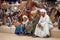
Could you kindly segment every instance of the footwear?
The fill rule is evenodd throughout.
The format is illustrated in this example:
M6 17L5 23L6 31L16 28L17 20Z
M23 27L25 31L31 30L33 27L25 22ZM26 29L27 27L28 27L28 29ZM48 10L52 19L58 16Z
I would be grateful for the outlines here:
M49 38L51 36L49 35L46 36L42 38Z

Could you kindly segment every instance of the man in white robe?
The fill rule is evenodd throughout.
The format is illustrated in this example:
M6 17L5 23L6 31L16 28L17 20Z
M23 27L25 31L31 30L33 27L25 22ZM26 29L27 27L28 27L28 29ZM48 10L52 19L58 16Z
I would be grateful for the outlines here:
M47 13L45 9L40 9L40 12L41 16L39 21L37 25L36 26L35 33L34 31L35 36L44 37L50 36L50 29L53 28L53 25L51 21L49 15L48 17Z

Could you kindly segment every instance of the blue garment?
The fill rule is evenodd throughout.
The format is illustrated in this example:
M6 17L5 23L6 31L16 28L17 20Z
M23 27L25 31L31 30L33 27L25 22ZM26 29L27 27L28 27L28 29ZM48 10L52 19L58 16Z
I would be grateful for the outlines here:
M22 26L19 25L14 26L16 27L15 32L15 34L19 34L24 33L25 27L25 25L20 25Z

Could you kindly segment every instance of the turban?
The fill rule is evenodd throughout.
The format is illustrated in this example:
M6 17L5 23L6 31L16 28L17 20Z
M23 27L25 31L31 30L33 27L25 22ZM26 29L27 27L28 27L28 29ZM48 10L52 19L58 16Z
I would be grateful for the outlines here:
M40 9L40 12L45 12L43 13L47 14L47 11L44 9Z

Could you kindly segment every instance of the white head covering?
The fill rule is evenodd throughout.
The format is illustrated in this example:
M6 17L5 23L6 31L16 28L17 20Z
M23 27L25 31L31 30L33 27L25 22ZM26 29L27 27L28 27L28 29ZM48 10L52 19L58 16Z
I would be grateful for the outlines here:
M43 13L47 14L47 11L44 9L40 9L40 12L45 12Z
M25 15L23 15L22 18L24 19L25 18L29 18Z
M27 20L22 22L22 24L25 24L25 27L28 25L29 19L27 19ZM29 18L25 15L21 16L24 18L22 19L27 18Z

